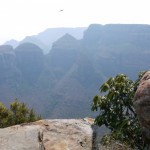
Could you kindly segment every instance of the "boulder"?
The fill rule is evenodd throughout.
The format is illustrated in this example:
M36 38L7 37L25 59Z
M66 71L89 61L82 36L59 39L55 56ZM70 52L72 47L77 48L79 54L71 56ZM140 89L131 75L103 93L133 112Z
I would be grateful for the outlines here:
M147 140L150 144L150 71L147 71L142 78L139 85L134 97L133 104L136 112L138 116L140 122L143 128L143 134L145 139L146 137L146 142Z
M95 150L97 149L94 141L94 132L92 128L93 126L93 121L86 119L57 119L53 120L42 120L31 123L24 124L8 127L9 128L0 129L0 149L3 150L93 150L91 149Z

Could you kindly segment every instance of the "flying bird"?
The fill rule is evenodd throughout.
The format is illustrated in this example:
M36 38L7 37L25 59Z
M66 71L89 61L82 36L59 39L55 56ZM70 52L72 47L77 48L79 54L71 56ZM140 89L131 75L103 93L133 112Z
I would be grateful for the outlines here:
M58 12L62 12L64 10L62 9Z

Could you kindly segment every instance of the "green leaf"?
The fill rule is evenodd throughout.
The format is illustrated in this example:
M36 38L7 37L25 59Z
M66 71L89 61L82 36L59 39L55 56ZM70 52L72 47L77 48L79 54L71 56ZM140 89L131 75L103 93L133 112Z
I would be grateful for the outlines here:
M105 92L110 88L109 84L105 83L101 86L101 89L100 87L101 92Z

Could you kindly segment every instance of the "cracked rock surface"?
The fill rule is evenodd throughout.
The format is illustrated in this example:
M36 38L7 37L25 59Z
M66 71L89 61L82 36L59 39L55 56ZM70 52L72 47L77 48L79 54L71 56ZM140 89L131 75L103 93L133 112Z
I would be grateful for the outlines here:
M53 120L41 120L36 122L25 124L18 125L2 129L0 129L0 150L92 150L94 146L92 145L93 143L93 133L91 121L86 120L82 119L57 119Z

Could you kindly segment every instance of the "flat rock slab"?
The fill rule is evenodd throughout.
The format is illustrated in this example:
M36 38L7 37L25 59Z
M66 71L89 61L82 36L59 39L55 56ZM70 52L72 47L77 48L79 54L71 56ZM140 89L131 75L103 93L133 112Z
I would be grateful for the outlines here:
M0 129L0 150L90 150L95 149L93 143L93 133L91 121L84 119L58 119L54 120L41 120L36 122L25 124L18 125L2 129Z

